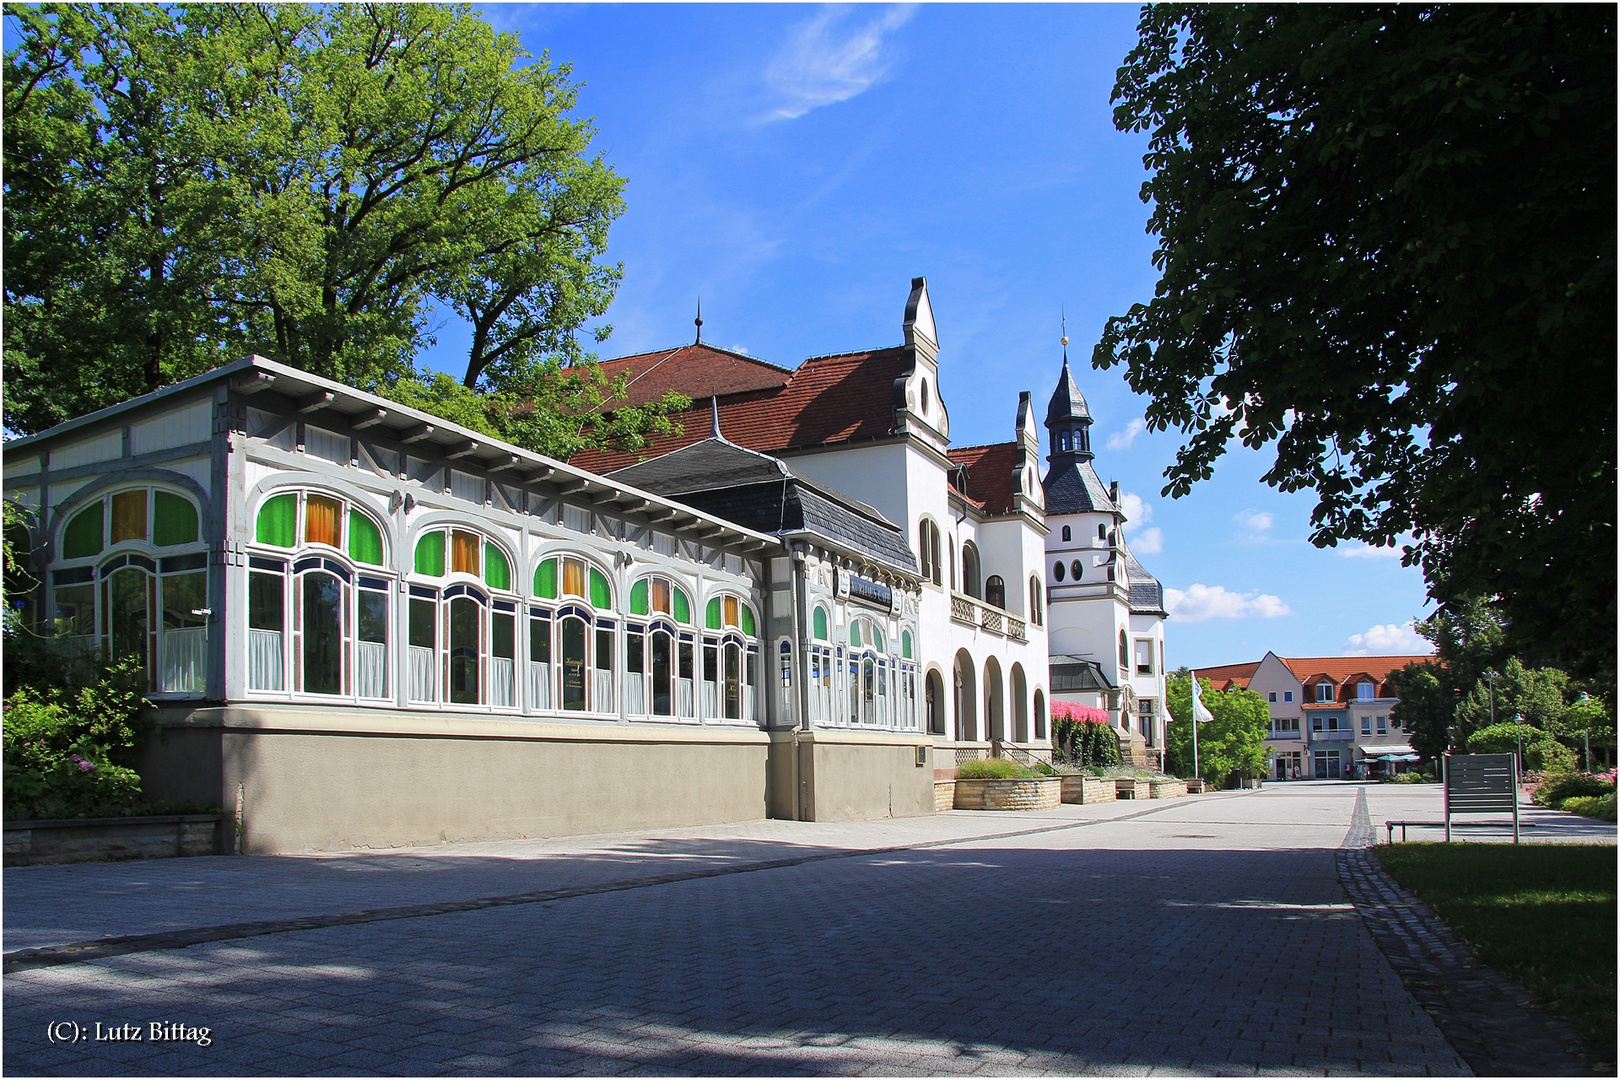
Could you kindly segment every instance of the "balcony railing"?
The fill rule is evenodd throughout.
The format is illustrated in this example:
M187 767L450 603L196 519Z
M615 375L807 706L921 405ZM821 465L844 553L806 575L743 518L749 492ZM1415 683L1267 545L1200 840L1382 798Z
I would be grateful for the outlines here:
M1027 626L1024 620L1001 608L990 605L963 593L953 592L951 596L951 615L954 622L979 629L1020 642L1027 641Z
M1352 741L1355 733L1350 729L1339 729L1337 730L1312 730L1311 737L1311 742L1336 741Z

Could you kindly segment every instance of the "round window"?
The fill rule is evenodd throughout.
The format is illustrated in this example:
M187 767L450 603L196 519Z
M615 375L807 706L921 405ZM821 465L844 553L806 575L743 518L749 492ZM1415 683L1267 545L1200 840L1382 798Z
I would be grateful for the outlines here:
M1065 570L1063 563L1060 561L1054 564L1053 575L1055 580L1060 582L1064 580Z
M1071 565L1071 570L1074 580L1078 582L1082 579L1083 575L1081 562L1078 560L1074 560Z

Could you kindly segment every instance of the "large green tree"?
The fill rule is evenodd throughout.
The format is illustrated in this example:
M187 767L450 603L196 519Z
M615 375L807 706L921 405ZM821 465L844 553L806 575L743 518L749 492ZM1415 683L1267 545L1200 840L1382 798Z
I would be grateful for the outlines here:
M602 378L583 349L581 328L606 310L622 270L603 261L609 225L622 210L622 179L589 150L593 126L572 114L577 96L568 68L533 58L466 7L429 5L50 5L6 8L18 44L4 58L5 423L27 433L256 352L321 375L432 407L466 410L494 432L557 455L604 441L634 446L645 431L667 429L670 402L601 419L622 388ZM459 384L479 397L456 395L453 383L418 375L413 363L448 311L472 328Z
M1123 363L1130 387L1149 397L1148 426L1190 435L1167 474L1166 494L1181 495L1207 476L1232 440L1277 451L1266 481L1284 491L1315 489L1312 541L1322 547L1353 539L1380 547L1406 541L1405 561L1421 563L1434 598L1497 597L1514 647L1586 674L1615 670L1616 19L1614 6L1218 6L1163 4L1143 9L1138 43L1117 75L1116 126L1149 133L1147 200L1161 278L1153 298L1108 321L1093 358L1099 368Z
M1261 778L1266 775L1268 751L1265 742L1269 729L1269 710L1263 697L1250 690L1212 691L1208 680L1200 679L1201 700L1214 719L1198 725L1198 774L1207 782L1219 788L1234 778ZM1166 705L1172 720L1166 726L1166 767L1174 776L1193 777L1191 677L1175 674L1167 679Z

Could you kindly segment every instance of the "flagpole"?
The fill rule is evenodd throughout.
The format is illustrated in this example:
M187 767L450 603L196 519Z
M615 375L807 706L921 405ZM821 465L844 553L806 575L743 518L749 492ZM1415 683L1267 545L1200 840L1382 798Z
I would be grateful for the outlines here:
M1191 719L1192 729L1192 740L1194 759L1194 770L1195 778L1201 777L1199 766L1198 741L1197 733L1198 723L1199 690L1197 681L1196 670L1191 671L1192 713Z

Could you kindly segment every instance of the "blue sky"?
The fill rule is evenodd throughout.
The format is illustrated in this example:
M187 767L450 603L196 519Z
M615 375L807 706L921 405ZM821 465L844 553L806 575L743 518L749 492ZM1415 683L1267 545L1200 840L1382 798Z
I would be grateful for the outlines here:
M611 257L624 263L625 278L606 320L614 326L604 358L689 341L695 304L702 297L705 340L789 367L809 356L898 343L909 278L927 275L941 338L941 384L958 446L1011 439L1018 390L1030 389L1043 408L1060 370L1060 313L1067 313L1072 366L1094 416L1098 472L1130 494L1132 547L1178 601L1166 637L1171 666L1234 662L1262 656L1428 651L1403 625L1427 611L1421 573L1358 546L1320 552L1306 541L1312 494L1282 495L1258 482L1272 455L1233 448L1210 479L1180 501L1158 495L1179 435L1140 431L1144 400L1130 393L1119 371L1092 371L1088 357L1107 317L1151 296L1156 281L1140 188L1145 137L1115 131L1109 101L1115 71L1135 41L1136 7L1108 5L758 6L756 5L486 5L483 14L530 50L573 65L581 115L595 117L596 147L627 181L627 210L611 233ZM451 323L438 333L443 366L454 371L464 335Z

